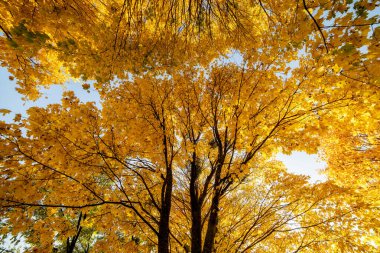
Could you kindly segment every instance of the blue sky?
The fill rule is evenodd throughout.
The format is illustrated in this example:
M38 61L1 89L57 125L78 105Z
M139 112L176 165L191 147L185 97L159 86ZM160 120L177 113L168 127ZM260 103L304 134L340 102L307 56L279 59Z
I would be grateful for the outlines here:
M95 101L99 106L100 102L100 98L98 93L92 88L90 88L90 93L82 89L81 85L78 83L70 82L65 85L54 85L47 89L42 89L43 96L36 101L23 101L21 95L15 90L16 86L16 79L13 81L8 80L10 75L6 68L0 67L0 109L8 109L12 111L12 113L5 116L2 115L0 119L8 121L13 119L15 113L25 114L26 110L31 107L36 106L40 106L42 107L52 103L60 103L63 91L73 90L78 97L83 101Z
M275 158L283 162L289 171L295 174L305 175L310 176L309 182L325 181L327 178L326 176L320 173L327 166L326 162L322 161L317 154L310 155L305 152L301 152L297 151L292 153L291 155L286 155L279 153Z
M59 103L62 95L62 92L66 90L72 90L83 101L95 101L99 106L100 102L99 94L92 88L90 89L90 93L82 89L80 83L70 82L63 86L61 85L55 85L48 89L42 89L43 96L36 101L23 101L22 96L15 91L16 81L10 81L9 78L10 75L5 68L0 68L0 109L7 109L12 111L12 113L5 115L0 114L0 120L4 120L9 122L13 120L14 114L18 113L25 115L27 109L33 106L38 106L42 107L52 103ZM319 160L318 155L309 155L304 152L293 152L290 156L279 153L275 158L283 162L290 172L297 174L300 174L310 176L310 182L322 181L325 180L325 176L319 174L320 170L327 166L324 162Z

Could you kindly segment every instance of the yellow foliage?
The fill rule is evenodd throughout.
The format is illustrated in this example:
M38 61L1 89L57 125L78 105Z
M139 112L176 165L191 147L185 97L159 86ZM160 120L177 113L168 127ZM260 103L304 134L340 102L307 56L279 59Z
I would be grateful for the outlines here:
M208 1L166 1L80 0L32 1L0 1L0 62L17 82L17 90L28 99L38 99L40 88L79 79L83 89L89 91L92 83L101 96L101 107L80 101L71 90L63 93L61 103L29 108L27 115L16 115L13 123L0 121L0 207L2 228L0 233L22 233L33 250L51 252L53 247L68 248L72 242L78 251L88 246L99 252L170 252L245 252L376 252L379 246L379 134L379 95L378 28L370 29L376 18L367 18L376 5L367 1L247 1L212 0ZM322 152L327 163L328 182L309 185L306 177L290 174L273 156L280 151L287 154L297 150L313 153ZM2 115L9 113L8 109L0 109Z

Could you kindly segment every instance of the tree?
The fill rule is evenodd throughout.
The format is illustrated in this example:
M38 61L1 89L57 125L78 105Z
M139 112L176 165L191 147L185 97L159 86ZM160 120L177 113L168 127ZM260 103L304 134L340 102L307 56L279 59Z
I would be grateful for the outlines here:
M314 79L306 78L303 71L286 81L266 71L269 66L258 67L247 62L244 66L217 64L200 71L197 66L184 68L170 74L162 72L148 73L129 82L123 82L107 91L100 110L90 103L83 104L71 93L67 93L62 100L62 105L51 105L46 108L31 108L27 119L2 126L2 140L3 184L2 207L11 224L18 224L20 231L28 227L31 239L41 236L40 243L51 244L53 234L39 234L43 222L55 224L54 230L63 235L65 219L59 212L72 213L71 209L83 209L93 221L93 229L107 238L108 244L103 246L116 250L120 247L137 247L132 237L144 241L142 248L149 248L158 243L159 252L167 252L171 237L173 247L191 248L192 252L208 252L232 243L217 237L224 233L221 222L231 223L232 217L221 215L235 207L225 202L254 192L261 203L257 210L247 211L248 215L258 215L256 224L250 216L243 217L252 228L241 227L236 233L240 235L232 245L237 250L248 250L277 231L292 231L291 222L300 223L300 230L310 231L310 227L321 229L336 220L350 221L342 218L358 209L368 210L354 197L343 212L339 207L331 209L328 203L336 203L335 196L345 190L331 184L322 184L310 189L304 179L290 176L281 177L276 165L265 165L272 154L281 148L285 152L302 149L314 152L321 142L317 133L325 133L322 120L363 105L343 88L335 88L326 96L319 93L310 95L309 90L315 90ZM306 247L319 245L315 240L307 241L312 235L300 233L285 247ZM35 213L40 208L54 211L35 222L39 218ZM289 184L301 184L288 194L282 194ZM252 236L258 223L263 237ZM253 199L241 200L241 210ZM261 179L268 183L263 184L264 193L260 193ZM21 223L19 207L25 215ZM191 243L185 236L191 230ZM308 74L319 71L311 68ZM190 226L182 222L188 218ZM306 240L299 243L297 236ZM296 78L303 78L299 84Z
M377 120L378 82L376 67L377 30L369 30L378 21L367 13L377 5L364 1L352 3L309 2L287 3L272 1L265 2L201 1L192 5L191 1L83 2L79 1L29 2L16 2L13 6L3 2L0 9L7 21L2 26L2 62L19 81L22 92L31 99L36 98L39 86L65 81L69 77L95 80L102 97L102 107L80 102L72 92L65 93L61 104L29 109L27 119L17 115L13 123L2 122L0 127L1 185L1 213L9 227L3 233L23 234L36 249L50 251L54 244L67 244L72 250L81 233L77 225L79 213L86 213L86 219L80 223L91 249L100 251L148 251L157 248L158 252L181 251L201 252L298 251L305 250L319 252L331 249L349 252L376 252L380 232L375 229L378 215L378 189L370 175L377 165L376 153L377 123L363 124L370 116ZM297 149L315 153L321 148L329 159L329 182L309 185L304 177L290 174L271 157L279 151L287 153ZM369 161L357 165L363 168L361 180L354 183L347 181L357 168L341 163L365 158ZM58 18L59 22L42 22L41 15ZM233 61L225 57L227 51L243 59ZM369 236L364 241L358 231L366 231ZM354 146L357 152L346 153Z
M78 1L68 0L46 1L18 1L2 2L0 6L1 17L1 62L18 79L19 91L32 100L38 97L38 87L61 83L70 78L81 78L85 80L96 80L98 88L115 79L127 79L129 73L141 72L162 66L179 66L188 61L206 65L221 54L225 54L232 50L239 50L243 53L260 50L269 56L274 56L281 50L296 52L306 52L327 65L333 61L341 71L341 75L378 85L378 75L375 71L378 41L375 36L371 36L379 23L378 16L374 15L378 3L365 0L356 1L334 2L322 0L318 1L237 1L233 0L183 1L97 1Z

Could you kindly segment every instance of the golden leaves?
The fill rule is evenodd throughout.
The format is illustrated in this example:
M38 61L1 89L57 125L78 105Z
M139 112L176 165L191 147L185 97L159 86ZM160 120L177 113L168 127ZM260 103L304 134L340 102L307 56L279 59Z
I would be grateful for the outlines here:
M206 226L213 197L219 193L220 206L213 210L220 211L216 248L221 251L246 250L282 252L304 249L320 252L332 249L349 250L343 238L348 238L357 245L352 249L365 249L369 253L378 235L371 228L378 212L371 207L379 203L378 176L378 71L376 29L371 39L365 7L372 10L373 4L360 1L351 8L348 2L307 2L309 8L316 10L315 17L321 31L316 30L307 10L293 1L199 1L106 1L57 1L53 7L49 2L14 1L12 5L5 2L0 4L0 12L4 18L0 43L2 63L18 81L20 91L31 99L38 98L38 86L47 86L74 78L83 78L82 89L89 91L91 81L96 81L94 87L102 91L102 108L97 108L93 103L82 103L73 92L64 92L61 104L30 108L26 119L16 114L15 124L0 123L1 187L2 210L14 232L35 230L28 238L40 248L50 245L56 233L58 242L76 235L76 208L88 213L88 217L82 224L89 241L104 251L151 250L157 242L156 233L160 223L164 189L168 189L169 174L173 173L173 205L170 228L175 238L170 239L174 250L191 244L188 237L192 221L189 194L192 166L199 169L196 174L196 196L205 196L200 211ZM287 153L298 150L314 153L322 148L329 162L328 172L332 182L309 186L305 177L288 174L279 162L270 161L279 150ZM360 239L357 230L369 232L370 238ZM320 38L320 33L329 35L324 42ZM0 113L5 114L10 110L1 109Z

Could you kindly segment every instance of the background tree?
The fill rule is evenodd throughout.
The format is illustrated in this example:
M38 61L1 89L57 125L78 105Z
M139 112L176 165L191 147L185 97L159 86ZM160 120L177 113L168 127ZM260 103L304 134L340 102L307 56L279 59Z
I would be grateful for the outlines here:
M179 66L185 62L194 62L205 66L220 55L236 50L243 52L260 51L268 56L276 55L278 51L291 51L295 53L308 54L324 63L324 67L336 66L341 75L378 86L378 75L375 70L379 40L373 35L379 21L375 14L378 3L365 0L355 1L270 1L234 1L229 0L219 1L210 0L204 1L123 1L73 1L69 0L49 1L22 1L2 2L0 6L2 35L0 41L2 66L6 67L18 79L19 91L34 100L38 97L38 86L46 86L63 82L71 78L77 78L96 81L98 88L117 78L123 80L128 78L128 72L137 73L163 66Z
M120 247L135 247L136 241L139 235L134 232L143 226L144 233L148 233L149 229L160 238L161 229L160 225L160 213L167 216L169 212L161 212L166 202L162 201L158 206L151 192L157 189L154 193L154 197L160 200L160 185L164 186L166 179L162 185L160 173L156 171L157 177L150 178L149 173L156 170L154 160L148 161L133 156L133 147L136 143L130 142L131 146L125 145L126 133L120 132L122 139L117 139L113 127L106 120L102 121L99 110L91 103L81 104L71 93L67 93L63 99L63 105L52 105L46 109L40 108L31 108L29 122L25 121L19 125L4 126L3 159L5 169L2 171L7 178L2 186L3 192L2 200L5 204L1 207L13 207L30 206L25 210L25 218L22 222L18 212L12 208L8 209L10 221L15 218L19 227L32 227L26 230L33 234L34 241L42 249L49 251L54 230L60 232L57 240L65 241L67 236L74 236L76 231L74 226L64 227L66 219L57 213L57 209L72 210L68 212L77 217L74 210L79 209L86 211L88 216L87 223L98 232L102 231L101 237L106 237L109 242L115 240L116 245L96 245L98 249L104 248L108 250L112 248L116 250ZM51 211L48 216L35 224L35 208L44 207ZM50 219L57 227L45 227L43 231L38 231ZM156 158L161 146L153 146L151 154ZM27 129L30 138L21 134L17 128ZM22 193L23 189L28 189L28 192L33 192L32 196ZM133 138L135 129L127 129L133 133L128 137ZM17 228L11 226L12 232L17 233ZM115 208L109 209L105 205L115 205ZM121 230L113 228L119 226L124 223ZM129 156L122 152L132 152ZM63 233L67 230L74 234ZM72 127L77 127L77 131L73 131ZM145 124L141 129L147 129ZM165 167L161 172L165 173ZM143 196L144 190L147 195Z

